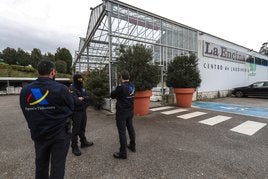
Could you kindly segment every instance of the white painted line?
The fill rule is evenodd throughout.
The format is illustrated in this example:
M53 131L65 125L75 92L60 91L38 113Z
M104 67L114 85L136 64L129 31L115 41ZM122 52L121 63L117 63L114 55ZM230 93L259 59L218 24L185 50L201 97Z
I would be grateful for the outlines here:
M235 132L247 135L251 135L250 136L254 134L259 130L265 126L266 126L266 123L257 122L253 121L247 121L231 129L230 130Z
M206 114L207 113L196 111L198 112L193 112L188 114L177 116L177 117L185 119L188 119L199 116Z
M213 117L200 121L198 122L200 123L212 126L216 124L220 123L229 119L231 119L231 117L224 116L220 115Z
M181 112L188 111L187 109L174 109L176 110L172 110L163 112L160 113L167 115L173 114Z
M166 106L164 107L152 108L149 110L154 111L165 110L166 109L175 108L171 106Z

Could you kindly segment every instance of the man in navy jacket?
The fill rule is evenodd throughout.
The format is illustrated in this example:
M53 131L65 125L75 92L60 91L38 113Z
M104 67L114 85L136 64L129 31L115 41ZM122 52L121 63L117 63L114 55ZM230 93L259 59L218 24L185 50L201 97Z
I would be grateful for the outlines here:
M70 136L68 133L70 126L68 123L69 119L73 112L74 105L73 102L73 98L66 86L54 81L56 73L55 65L52 62L43 60L38 63L38 70L39 76L37 80L24 87L23 88L20 94L20 105L29 127L31 133L31 137L34 142L36 157L35 161L36 165L36 173L35 178L40 179L64 179L66 157L68 152L70 141ZM49 176L49 163L51 167Z
M81 146L81 148L93 146L93 142L89 142L86 137L85 134L86 127L87 121L87 112L86 110L89 105L89 96L86 90L83 85L83 78L81 74L75 74L73 77L73 84L71 84L70 89L71 92L74 98L74 112L72 118L73 123L72 131L72 135L71 139L72 143L71 145L72 149L72 153L77 156L81 156L81 152L78 147L78 137L79 135Z
M134 107L133 107L135 91L134 87L129 81L129 76L130 78L128 71L125 70L121 72L121 81L122 83L118 86L117 86L115 90L111 92L111 98L115 99L117 100L116 105L116 123L118 131L119 136L120 146L119 152L117 152L113 154L114 158L125 159L127 158L127 153L126 149L127 147L133 152L137 151L136 150L135 135L135 131L133 125L132 120L134 112L133 111ZM129 135L130 141L128 146L127 144L126 131L126 127L127 128Z

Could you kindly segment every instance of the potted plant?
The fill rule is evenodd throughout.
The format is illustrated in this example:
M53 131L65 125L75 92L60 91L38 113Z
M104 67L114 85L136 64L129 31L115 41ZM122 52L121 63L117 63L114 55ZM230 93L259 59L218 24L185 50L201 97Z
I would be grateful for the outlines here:
M134 111L135 115L144 115L148 114L149 110L150 101L150 97L152 93L151 89L159 83L160 79L161 71L159 66L151 64L152 58L152 54L151 50L140 44L135 44L137 45L127 47L123 46L120 46L117 60L118 70L119 72L123 70L128 70L130 77L130 81L134 84L135 88Z
M191 107L192 101L192 97L195 90L200 84L201 82L200 73L198 67L198 60L195 55L191 55L189 56L179 56L175 57L173 61L168 65L167 74L167 78L166 83L168 87L172 87L174 88L174 92L176 95L177 105L180 107Z

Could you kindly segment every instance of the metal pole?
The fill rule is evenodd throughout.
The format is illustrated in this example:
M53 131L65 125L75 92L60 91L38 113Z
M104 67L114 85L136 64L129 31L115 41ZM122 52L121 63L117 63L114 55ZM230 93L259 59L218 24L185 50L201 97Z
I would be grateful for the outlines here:
M112 54L112 33L111 18L111 5L109 1L108 2L108 12L107 10L108 16L108 34L109 38L108 36L109 40L108 38L109 42L109 89L111 93L112 90L112 77L111 70Z
M162 64L161 69L161 84L162 90L161 91L162 95L162 99L163 99L164 93L164 67Z
M111 70L112 66L112 26L111 22L112 24L111 15L111 4L108 0L107 2L108 8L107 14L108 12L108 33L109 49L109 90L111 94L112 88L112 68ZM110 110L112 113L112 101L110 98Z
M87 58L86 56L87 60L87 71L89 71L89 49L87 45Z

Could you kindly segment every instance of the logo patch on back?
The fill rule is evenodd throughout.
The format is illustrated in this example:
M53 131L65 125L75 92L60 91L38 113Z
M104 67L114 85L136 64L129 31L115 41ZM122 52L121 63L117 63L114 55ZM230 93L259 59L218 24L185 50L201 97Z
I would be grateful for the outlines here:
M32 87L31 92L27 97L27 101L31 106L34 105L38 104L43 105L47 105L48 103L46 99L45 99L49 93L49 90L46 91L45 94L42 94L41 90L39 89L41 88L33 88Z

